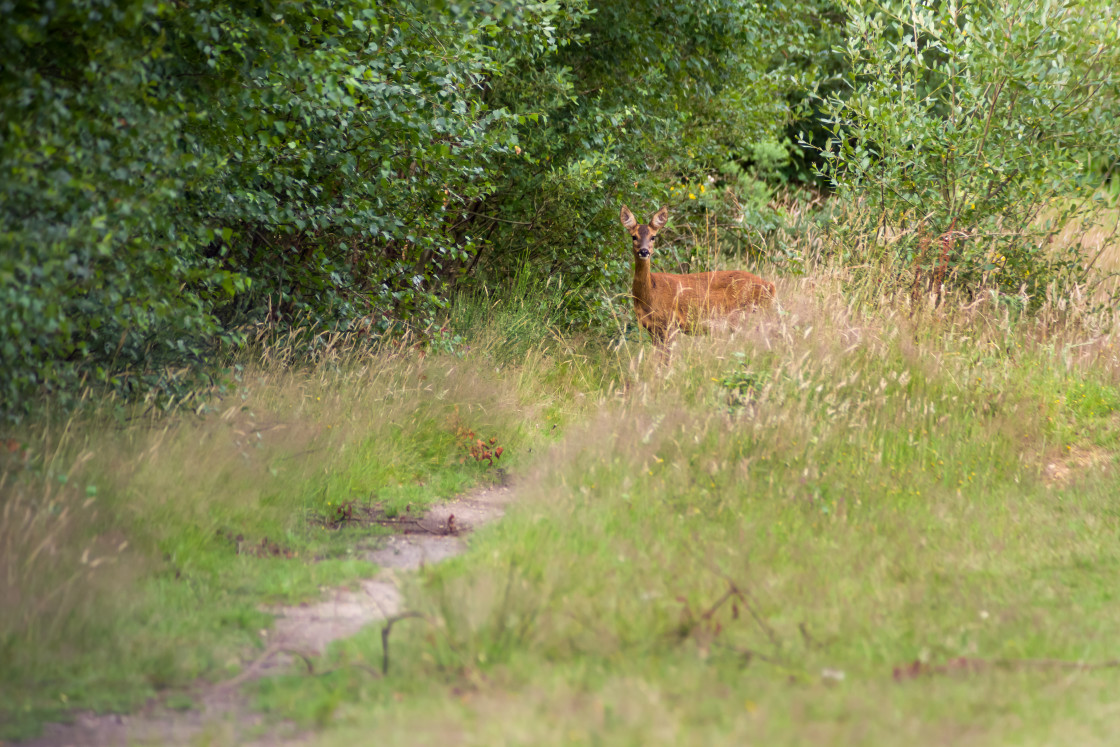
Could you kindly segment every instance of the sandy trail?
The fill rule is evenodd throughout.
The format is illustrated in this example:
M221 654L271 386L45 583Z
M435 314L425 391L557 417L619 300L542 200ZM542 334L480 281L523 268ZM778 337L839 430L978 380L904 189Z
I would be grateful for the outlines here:
M154 701L133 715L77 713L73 723L48 725L40 738L20 743L24 747L107 747L121 745L169 745L188 744L269 745L302 744L312 736L290 724L265 723L239 691L242 684L289 671L298 657L313 661L334 641L354 635L368 625L384 621L403 612L402 575L463 553L467 546L465 533L501 517L513 497L510 488L492 486L435 506L402 533L380 538L373 549L366 551L366 557L382 569L377 576L361 581L357 589L339 588L328 591L324 600L268 609L277 615L273 629L268 632L269 645L236 677L224 683L203 685L193 696L195 707L180 712Z

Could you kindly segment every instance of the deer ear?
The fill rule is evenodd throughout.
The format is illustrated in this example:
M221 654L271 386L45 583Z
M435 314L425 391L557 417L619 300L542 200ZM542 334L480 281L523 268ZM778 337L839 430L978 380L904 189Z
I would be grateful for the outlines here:
M649 225L657 232L667 224L668 216L667 206L663 206L653 215L651 217Z
M628 208L624 205L622 205L620 213L620 220L624 228L625 228L629 231L637 226L637 220Z

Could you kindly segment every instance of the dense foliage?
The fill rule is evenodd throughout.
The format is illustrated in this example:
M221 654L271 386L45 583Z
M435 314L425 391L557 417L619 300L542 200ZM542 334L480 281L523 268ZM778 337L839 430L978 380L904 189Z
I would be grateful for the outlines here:
M664 197L669 180L687 177L781 126L783 107L769 45L788 12L723 0L701 3L545 2L528 5L490 0L461 4L362 0L264 3L77 0L73 2L9 3L0 17L0 98L5 113L0 156L4 227L0 260L0 328L4 329L0 389L9 413L44 393L75 396L86 382L172 397L219 341L233 341L243 324L271 322L382 328L393 322L426 328L459 279L480 267L500 276L529 261L532 270L563 271L589 282L623 266L603 240L620 193L639 203Z
M848 91L827 98L831 140L824 150L828 173L841 193L862 201L879 241L846 242L854 262L878 259L883 248L913 268L915 286L951 284L973 291L988 287L1038 300L1052 283L1079 279L1084 264L1076 243L1059 253L1050 244L1070 222L1090 214L1099 193L1101 164L1108 175L1115 168L1120 131L1120 30L1108 6L1101 3L1002 0L992 3L923 3L852 0L844 6L849 19L847 53L850 64ZM838 226L840 233L863 231L866 226Z
M615 219L621 201L642 213L670 203L677 232L712 217L748 247L782 221L767 205L775 190L809 175L806 153L789 139L798 129L833 162L826 172L838 190L873 205L880 222L923 235L1016 231L1076 174L1109 172L1114 144L1115 29L1077 3L1025 6L1022 26L995 24L1006 8L936 4L918 11L817 0L808 3L644 0L426 2L422 0L359 0L169 3L162 0L7 2L0 13L0 411L17 418L43 400L73 402L88 385L174 402L212 371L213 353L256 326L438 334L438 317L464 283L561 277L566 319L592 325L626 286L628 259ZM969 241L959 277L999 270L1009 281L1035 266L1039 244ZM672 230L662 262L685 259Z
M451 189L465 200L490 188L484 163L509 147L510 131L497 126L507 115L489 110L473 91L500 68L490 53L496 34L510 34L528 43L547 44L534 18L503 25L494 19L427 10L414 4L277 2L243 10L235 3L176 4L143 0L126 3L87 1L17 7L0 21L5 68L0 91L6 113L2 161L5 221L3 256L4 398L9 402L47 390L73 391L84 378L104 380L127 390L165 388L178 365L190 364L242 322L309 313L315 323L379 309L408 317L418 305L428 267L420 253L452 257L467 249L437 236Z

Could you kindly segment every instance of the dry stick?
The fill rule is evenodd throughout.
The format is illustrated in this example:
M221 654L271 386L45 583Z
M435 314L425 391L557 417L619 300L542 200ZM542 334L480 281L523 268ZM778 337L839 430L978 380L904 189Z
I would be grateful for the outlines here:
M1057 659L988 659L959 657L938 665L923 664L919 660L907 665L894 668L893 677L897 682L930 675L949 674L959 671L977 671L987 668L1003 668L1012 670L1035 669L1061 669L1083 671L1091 671L1120 667L1120 659L1113 659L1100 662L1080 662Z
M713 563L706 561L709 569L724 580L728 585L728 590L724 597L719 601L717 606L723 604L729 596L734 596L742 603L755 622L765 633L776 652L782 651L781 642L775 630L762 617L756 608L755 601L750 593L740 588L736 582L726 573Z
M729 588L729 592L741 601L756 623L766 634L775 650L781 652L781 642L776 632L762 617L756 608L755 601L748 591L741 589L735 581L728 575L715 566L714 571L725 580Z
M781 642L777 635L776 631L763 619L755 607L753 598L747 592L739 591L740 598L743 602L744 606L758 625L766 634L775 650L781 651Z
M467 268L462 273L463 277L469 276L481 257L494 231L498 225L498 221L492 221L478 249Z
M335 667L330 668L317 673L311 673L318 677L323 677L345 669L358 669L367 673L376 678L380 679L382 675L379 671L367 665L356 662L348 662Z
M309 673L313 673L313 664L311 658L306 652L287 647L284 642L278 642L267 647L260 657L249 664L242 672L230 679L215 685L211 691L219 692L231 689L253 678L262 665L278 653L289 653L300 657L307 667Z
M371 523L375 523L382 526L399 525L399 526L408 525L416 526L425 529L420 519L408 518L390 518L384 517L380 518L370 519Z
M403 620L411 618L417 618L426 619L421 613L415 612L406 612L388 618L381 632L382 646L383 650L382 671L382 676L387 676L389 665L389 635L394 624Z
M700 615L700 619L709 621L712 617L724 603L733 597L741 598L741 594L734 588L729 588L709 609Z
M290 649L286 648L280 650L283 652L295 655L302 659L307 668L308 674L314 674L314 668L312 659L310 655L303 651L295 649Z
M241 673L230 679L216 684L211 687L201 686L188 687L186 692L201 695L205 693L216 694L232 689L252 679L262 665L269 659L278 653L287 653L295 655L303 659L309 674L314 674L311 658L306 652L295 649L285 647L283 643L275 643L265 649L261 656L252 662ZM169 690L164 694L156 697L153 702L162 705L166 705L166 699L179 691Z
M785 662L779 659L760 653L754 649L737 646L720 641L714 641L713 645L730 651L742 657L749 664L752 660L757 658L761 661L786 669L788 671L796 671Z
M802 620L798 625L799 631L807 648L822 650L824 649L824 645L816 640L814 636L811 635L806 622Z

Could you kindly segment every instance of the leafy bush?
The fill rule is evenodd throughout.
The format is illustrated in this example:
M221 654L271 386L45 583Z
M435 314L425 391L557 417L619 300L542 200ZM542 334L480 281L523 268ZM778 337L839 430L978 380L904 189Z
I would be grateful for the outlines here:
M421 321L443 302L434 279L445 266L464 259L476 242L449 226L449 206L468 203L490 190L495 158L515 148L510 113L488 106L477 91L515 62L517 54L493 55L498 47L549 49L551 4L518 11L493 3L489 14L412 2L272 2L246 14L237 3L172 4L148 0L82 0L39 8L21 5L0 15L0 97L5 113L0 158L4 231L0 242L0 329L4 329L0 389L7 412L23 412L38 394L74 395L84 381L98 381L125 391L176 395L175 383L191 383L217 341L234 341L240 323L299 319L316 324L380 323L396 318Z
M617 222L618 207L624 202L644 214L665 203L678 207L662 248L665 265L686 256L673 250L674 236L689 223L687 192L672 187L702 183L732 156L750 153L753 144L778 138L790 115L786 95L799 87L808 73L809 50L820 46L812 27L812 10L726 0L698 4L685 2L601 0L588 3L587 12L564 29L567 43L558 44L554 56L538 56L493 82L488 100L518 116L519 157L506 162L494 189L463 215L464 231L486 238L490 246L480 266L488 279L508 277L526 267L537 277L565 277L567 287L578 287L565 311L571 324L593 324L609 316L614 295L629 287L630 255ZM702 211L691 217L703 222Z
M73 402L89 384L173 403L213 372L214 351L239 343L247 326L361 329L372 334L405 326L423 336L464 283L507 279L522 271L534 278L566 276L568 319L590 324L606 310L600 288L623 289L629 267L614 217L623 198L635 206L674 201L670 187L705 178L730 159L750 157L753 144L775 142L788 120L789 98L813 67L825 2L800 9L720 0L704 3L605 0L524 4L498 0L453 4L412 0L274 0L248 9L234 2L167 3L156 0L77 0L54 4L11 4L0 16L0 105L5 113L0 136L0 411L18 418L44 397Z
M850 0L844 8L849 16L847 54L851 65L848 95L826 98L831 140L824 152L827 173L840 193L860 201L873 222L873 240L844 242L856 261L892 256L915 270L907 279L953 284L971 290L987 287L1039 296L1046 284L1079 278L1082 266L1074 248L1060 254L1049 243L1063 226L1092 208L1096 180L1085 180L1088 162L1105 157L1114 163L1120 132L1116 91L1120 89L1120 39L1108 4L1092 0L965 3ZM865 225L836 226L841 233L865 231Z

